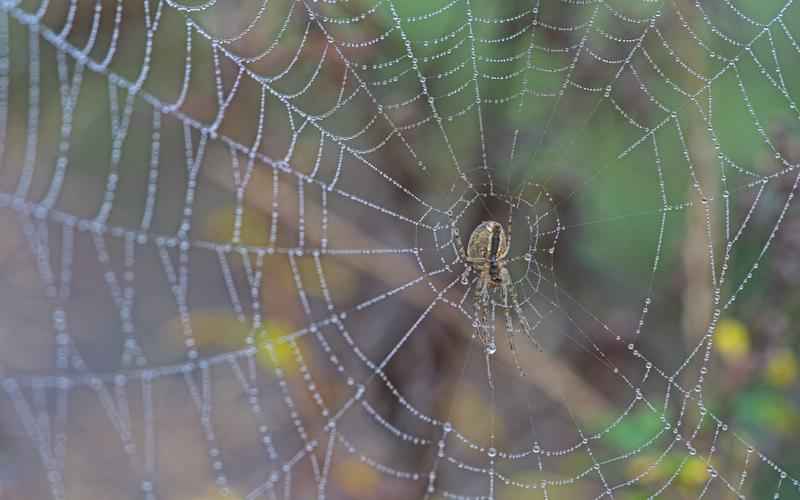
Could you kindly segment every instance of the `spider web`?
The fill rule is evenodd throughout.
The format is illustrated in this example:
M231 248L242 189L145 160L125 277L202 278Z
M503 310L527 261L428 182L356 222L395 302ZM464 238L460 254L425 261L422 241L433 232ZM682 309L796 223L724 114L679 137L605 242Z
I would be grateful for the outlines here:
M759 277L778 264L772 248L791 235L792 201L798 183L793 64L800 52L798 9L792 2L583 1L490 2L486 0L186 2L167 0L0 1L0 223L3 227L0 378L0 498L423 498L427 499L604 498L800 498L792 455L762 428L736 421L719 401L729 375L713 348L722 321L765 287ZM488 327L496 347L486 350L474 339L473 274L465 275L453 242L487 218L514 225L509 265L520 307L493 296ZM524 377L517 372L507 340L510 329ZM526 319L543 353L519 328Z

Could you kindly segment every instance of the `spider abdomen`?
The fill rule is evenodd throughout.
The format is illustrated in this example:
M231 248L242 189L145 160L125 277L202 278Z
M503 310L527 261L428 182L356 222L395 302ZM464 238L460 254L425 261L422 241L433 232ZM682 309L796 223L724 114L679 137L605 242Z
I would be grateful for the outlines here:
M508 242L506 234L501 224L495 221L484 221L475 228L471 234L467 246L466 252L468 257L473 258L481 258L487 261L502 259L508 252Z

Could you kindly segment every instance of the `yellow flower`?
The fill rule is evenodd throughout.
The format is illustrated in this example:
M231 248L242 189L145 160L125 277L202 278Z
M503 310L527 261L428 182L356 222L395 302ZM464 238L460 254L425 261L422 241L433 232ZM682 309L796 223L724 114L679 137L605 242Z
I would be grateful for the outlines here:
M661 481L670 475L670 471L668 465L663 461L657 464L658 458L658 454L642 454L634 457L627 462L627 474L631 477L637 477L642 476L640 480L643 483L652 483Z
M695 487L704 484L709 477L708 466L702 459L696 456L690 456L684 464L679 475L679 481L686 486Z
M714 345L717 351L724 360L729 363L735 363L744 360L748 355L750 351L750 334L745 324L735 319L724 319L719 322L714 337Z
M252 324L238 320L234 314L228 311L217 309L206 309L193 312L189 317L193 340L198 350L205 355L211 350L237 350L247 347L247 338L252 332ZM311 355L308 349L302 349L302 340L286 341L282 339L295 331L290 325L280 321L267 321L254 333L256 348L256 359L261 368L270 373L277 368L283 369L286 375L294 375L300 367L295 352L300 351L305 364L311 364ZM183 341L185 330L180 318L173 318L162 327L170 338Z
M287 324L276 321L269 321L264 324L263 329L257 333L256 338L257 351L256 356L259 365L264 369L270 372L276 368L281 368L289 375L295 374L299 367L295 351L301 349L297 342L280 340L292 333L293 329ZM310 364L310 353L302 352L303 359L306 364Z
M788 349L782 349L774 353L769 359L765 371L765 376L768 382L775 386L784 387L788 386L796 381L798 374L798 364L797 359L793 352Z

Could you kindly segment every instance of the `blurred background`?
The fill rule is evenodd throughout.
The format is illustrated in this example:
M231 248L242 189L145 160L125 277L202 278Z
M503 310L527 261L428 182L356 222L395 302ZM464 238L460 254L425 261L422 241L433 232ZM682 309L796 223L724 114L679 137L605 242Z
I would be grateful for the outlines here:
M566 1L408 0L348 1L0 0L0 499L359 499L800 498L798 347L800 212L792 201L798 184L799 8L789 1ZM519 307L496 291L487 305L487 331L497 349L488 349L476 339L475 273L467 274L456 249L484 219L513 227L508 267Z

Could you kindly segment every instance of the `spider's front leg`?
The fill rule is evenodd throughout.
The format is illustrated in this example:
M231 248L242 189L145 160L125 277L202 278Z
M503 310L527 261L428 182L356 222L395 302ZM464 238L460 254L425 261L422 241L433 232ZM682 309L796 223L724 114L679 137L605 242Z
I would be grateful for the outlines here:
M491 343L489 328L488 323L489 293L487 281L486 271L480 273L475 285L473 296L474 314L474 324L479 340L484 347L488 347Z
M502 281L502 286L504 291L511 299L511 304L516 314L523 331L537 350L544 351L541 345L536 339L519 303L518 297L510 273L507 268L503 267L500 272L500 276ZM507 308L505 313L509 314ZM506 321L510 321L509 317Z
M456 250L458 257L463 263L467 265L469 264L469 260L460 237L460 232L458 228L454 226L452 229L452 242Z

